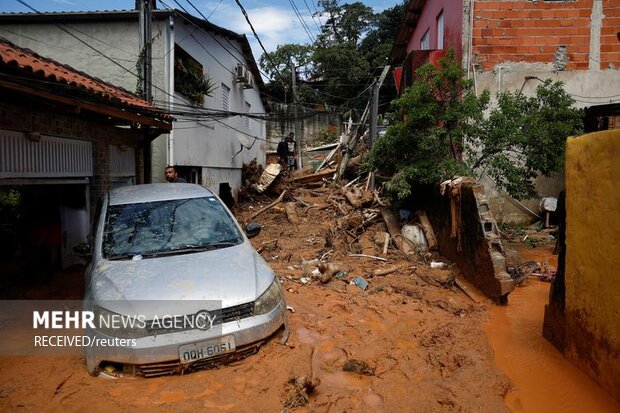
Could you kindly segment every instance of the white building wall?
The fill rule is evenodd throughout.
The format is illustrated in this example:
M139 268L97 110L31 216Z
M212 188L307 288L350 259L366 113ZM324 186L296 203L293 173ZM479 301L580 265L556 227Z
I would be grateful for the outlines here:
M193 122L185 120L175 123L174 138L174 163L179 165L198 166L213 168L234 168L240 172L242 165L256 158L259 164L264 165L266 149L266 132L265 121L250 118L249 125L244 116L234 116L222 119L205 119ZM235 81L235 67L241 62L246 63L238 43L219 36L206 33L189 24L181 24L177 21L175 28L175 36L180 47L202 64L204 70L210 77L215 86L212 96L206 96L203 106L205 110L223 110L222 83L230 88L229 101L229 111L243 114L246 110L245 102L251 104L251 113L264 113L265 109L260 97L259 91L255 88L244 89L242 83ZM176 94L175 103L188 106L188 101L180 95Z

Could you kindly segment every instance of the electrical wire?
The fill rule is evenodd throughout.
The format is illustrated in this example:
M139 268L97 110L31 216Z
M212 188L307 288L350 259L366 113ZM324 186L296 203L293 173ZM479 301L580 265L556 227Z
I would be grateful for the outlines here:
M263 44L253 26L245 9L240 2L240 0L235 0L235 1L240 8L258 43L265 54L266 58L270 61L274 69L278 74L279 76L283 76L282 75L278 69L276 64L274 63L269 54L266 50Z
M322 27L321 29L322 24L320 25L316 23L313 12L311 11L309 6L306 0L303 0L309 12L310 17L311 15L312 20L317 28L319 35L322 31Z
M305 23L296 5L293 0L289 0L289 2L297 18L300 22L302 26L302 27L308 36L310 40L311 43L314 43L316 39L314 38L309 29Z

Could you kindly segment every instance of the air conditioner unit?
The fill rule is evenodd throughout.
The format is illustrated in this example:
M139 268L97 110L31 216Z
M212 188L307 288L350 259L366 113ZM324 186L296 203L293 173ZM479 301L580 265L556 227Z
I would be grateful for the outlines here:
M248 76L245 82L244 81L243 89L253 89L254 87L254 83L253 76L248 72Z
M244 64L240 63L236 66L235 75L236 73L236 81L239 82L247 82L248 76L248 70L247 68Z

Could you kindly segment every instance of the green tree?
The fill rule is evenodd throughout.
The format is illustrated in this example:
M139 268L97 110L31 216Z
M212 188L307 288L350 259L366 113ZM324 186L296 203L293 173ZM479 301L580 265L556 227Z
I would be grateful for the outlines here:
M277 51L261 56L260 63L262 69L269 74L272 80L268 86L270 95L283 99L286 90L287 101L291 102L291 61L298 69L300 102L305 103L321 102L333 106L341 106L341 111L363 107L368 99L368 95L359 96L365 85L369 85L387 62L397 30L404 15L404 3L377 14L373 13L372 9L359 2L340 4L335 0L322 0L317 3L322 9L323 24L322 29L313 45L286 44L278 47ZM279 70L274 70L275 65Z
M268 86L269 94L284 101L292 101L292 68L308 67L311 71L312 67L312 58L314 54L314 46L310 45L286 44L278 47L275 51L261 56L259 63L264 72L272 79ZM314 97L312 91L305 90L299 94L305 97L302 101L311 101Z
M490 93L486 90L477 97L473 91L472 83L464 78L463 70L451 50L437 67L428 63L416 71L416 80L394 104L398 114L384 137L376 142L369 154L367 162L370 167L392 178L387 183L387 188L397 199L404 199L412 195L412 188L419 184L433 184L457 175L472 175L476 171L486 171L499 185L518 200L536 195L531 180L541 173L546 175L561 171L565 138L581 130L581 112L572 106L574 102L564 91L560 82L547 81L538 87L536 96L529 98L519 93L503 92L497 96L497 105L485 116L490 103Z

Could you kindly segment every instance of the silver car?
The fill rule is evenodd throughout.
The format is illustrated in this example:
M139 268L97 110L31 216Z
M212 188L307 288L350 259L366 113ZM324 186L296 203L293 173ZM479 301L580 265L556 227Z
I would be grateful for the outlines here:
M84 348L88 373L132 374L146 377L186 372L219 364L256 352L261 344L282 328L282 341L288 336L287 309L281 286L273 271L254 249L247 239L260 231L260 225L248 224L245 233L220 199L208 190L198 185L165 183L123 187L110 191L102 200L97 213L90 250L91 262L87 270L84 303L86 312L94 321L84 330L89 344Z

